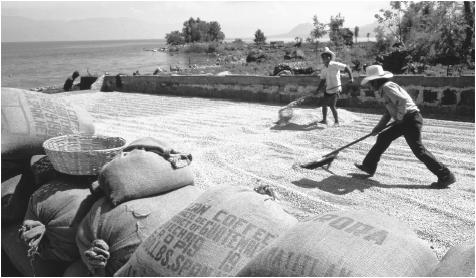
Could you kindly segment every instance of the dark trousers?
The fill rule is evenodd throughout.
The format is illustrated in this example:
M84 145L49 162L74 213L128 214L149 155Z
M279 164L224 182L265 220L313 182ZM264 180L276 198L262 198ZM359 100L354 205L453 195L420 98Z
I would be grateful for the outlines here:
M332 94L330 94L324 93L324 103L322 108L323 120L326 120L327 118L327 106L329 106L332 112L335 122L338 122L338 115L336 107L336 105L338 97L338 93Z
M389 146L392 141L403 135L407 143L416 157L425 164L426 167L434 174L438 177L441 177L449 174L449 169L435 158L430 151L427 150L423 145L421 138L421 130L423 123L422 115L418 112L412 112L405 115L403 122L393 126L379 134L376 142L364 159L363 164L364 167L369 170L375 172L376 168L381 156Z

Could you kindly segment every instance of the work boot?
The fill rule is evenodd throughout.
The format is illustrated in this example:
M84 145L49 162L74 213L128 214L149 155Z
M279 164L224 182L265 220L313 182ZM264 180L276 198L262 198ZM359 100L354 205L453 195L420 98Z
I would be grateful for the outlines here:
M450 173L444 176L438 177L438 181L431 184L431 187L434 188L441 189L446 188L450 185L456 182L456 179L453 173L450 172Z
M335 127L340 126L339 122L337 121L335 121L334 126L337 126Z
M354 163L355 167L356 167L360 170L367 173L369 176L373 176L375 174L375 170L373 171L369 169L367 169L364 165L360 164Z

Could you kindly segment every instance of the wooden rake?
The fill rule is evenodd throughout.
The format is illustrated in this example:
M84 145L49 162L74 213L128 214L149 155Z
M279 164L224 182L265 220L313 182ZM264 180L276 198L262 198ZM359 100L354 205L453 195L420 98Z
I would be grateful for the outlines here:
M342 150L347 148L359 142L364 140L369 137L373 135L370 133L350 143L331 152L325 155L324 155L322 159L301 164L300 166L301 168L310 169L315 169L321 167L322 167L327 170L328 170L332 163L337 157L338 153ZM391 123L386 125L379 133L380 133L386 130L392 126L395 125L395 121Z

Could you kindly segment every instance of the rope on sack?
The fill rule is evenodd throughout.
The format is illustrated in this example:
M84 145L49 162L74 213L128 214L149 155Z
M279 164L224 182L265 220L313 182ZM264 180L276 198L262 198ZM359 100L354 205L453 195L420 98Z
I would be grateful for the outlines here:
M35 257L39 255L39 247L42 239L46 231L46 227L41 222L33 220L25 220L19 230L19 236L21 240L23 240L28 247L27 253L27 257L29 258L30 265L34 276L36 276L34 264Z
M272 200L276 200L278 199L275 192L271 186L267 185L260 185L256 187L255 186L254 191L260 194L267 195L271 197L270 199Z
M86 259L86 264L88 269L89 269L93 276L105 276L105 269L107 262L110 257L109 248L108 244L102 239L97 239L92 242L91 247L84 252Z
M187 166L191 164L192 159L192 155L190 154L185 154L174 151L176 150L171 150L171 151L168 157L165 157L172 165L175 169L182 168Z
M165 159L170 162L174 169L177 169L185 167L191 164L192 159L192 155L190 154L181 153L172 149L163 149L159 147L153 147L149 146L137 145L126 150L129 151L136 149L143 150L155 153L161 156Z

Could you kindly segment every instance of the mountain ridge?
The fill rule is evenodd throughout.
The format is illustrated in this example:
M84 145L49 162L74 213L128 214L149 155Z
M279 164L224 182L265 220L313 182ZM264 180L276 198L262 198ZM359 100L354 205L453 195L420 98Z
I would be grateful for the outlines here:
M286 33L277 34L268 36L268 38L291 38L300 37L304 39L310 36L310 32L314 29L313 23L302 23L297 25L288 32ZM359 38L367 37L367 33L369 33L371 38L375 35L374 29L378 26L378 22L374 22L359 27ZM344 28L349 28L353 33L355 28L348 27ZM328 34L322 38L323 40L328 39Z
M35 20L17 16L6 16L2 15L1 22L2 42L50 41L76 41L99 40L124 40L147 39L164 39L166 33L171 32L171 30L163 30L170 27L161 26L162 30L156 24L139 19L127 18L92 18L66 21L45 19L46 20ZM274 35L265 35L268 39L291 38L300 37L304 39L308 38L313 28L313 23L302 23L295 26L288 32ZM373 34L373 29L377 26L376 22L359 27L359 31L360 37L365 37L367 33ZM321 40L328 40L328 36L324 36ZM353 32L353 28L349 28Z

